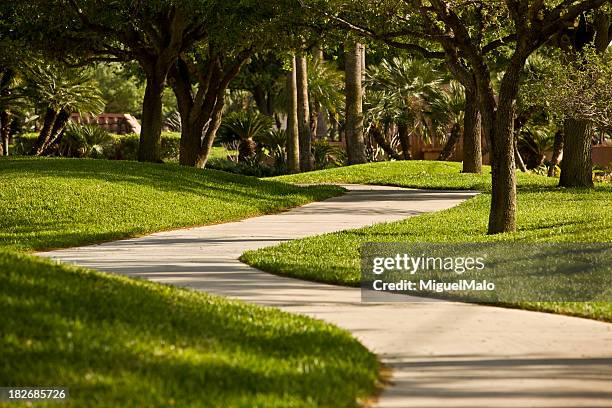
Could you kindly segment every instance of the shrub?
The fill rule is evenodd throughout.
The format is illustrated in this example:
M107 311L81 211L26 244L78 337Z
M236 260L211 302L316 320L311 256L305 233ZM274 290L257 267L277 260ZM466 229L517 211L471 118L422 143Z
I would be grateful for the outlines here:
M77 157L106 158L114 154L115 148L115 141L112 135L100 126L88 124L82 125L71 122L67 125L58 147L57 152L60 156L67 157Z
M115 160L136 160L138 152L139 138L139 134L116 135L107 133L109 139L109 144L104 150L102 155L94 156ZM161 141L162 159L166 161L178 161L180 141L180 134L175 132L163 132ZM28 155L38 136L36 133L25 133L15 137L12 148L10 150L13 155ZM67 133L63 137L69 136L70 141L65 142L73 146L76 142L75 138ZM66 152L61 150L61 142L59 151L56 153L61 156L66 156ZM98 129L102 129L94 125L87 125ZM84 157L70 154L71 157ZM74 147L70 150L74 151Z

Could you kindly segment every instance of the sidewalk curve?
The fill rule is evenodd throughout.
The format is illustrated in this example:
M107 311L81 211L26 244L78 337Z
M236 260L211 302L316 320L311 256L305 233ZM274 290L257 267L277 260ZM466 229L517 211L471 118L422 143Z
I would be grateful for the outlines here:
M475 194L471 192L414 190L391 187L351 185L345 195L300 207L284 213L253 218L237 222L158 233L139 238L44 253L40 255L108 272L116 272L232 297L322 319L349 330L393 370L392 382L377 401L380 407L612 407L612 324L557 315L449 302L436 302L381 304L361 304L359 289L313 283L267 274L239 262L238 258L244 251L268 246L292 239L401 219L454 206Z

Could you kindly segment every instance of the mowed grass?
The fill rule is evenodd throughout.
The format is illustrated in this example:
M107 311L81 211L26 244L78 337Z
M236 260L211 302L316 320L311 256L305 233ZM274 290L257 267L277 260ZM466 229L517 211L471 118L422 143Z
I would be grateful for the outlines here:
M477 190L481 191L490 190L490 168L484 165L483 174L461 174L462 163L435 161L414 161L400 161L384 162L336 168L292 175L281 176L269 179L299 184L361 184L382 185L415 188L447 190ZM555 185L558 180L518 173L519 183L523 186L530 186Z
M35 250L74 246L141 235L150 232L182 227L225 222L286 209L339 194L341 189L329 186L299 187L275 181L265 181L212 170L199 170L170 165L145 164L133 162L73 159L3 159L0 165L0 246L23 250Z
M319 321L188 290L54 263L22 252L70 246L128 237L165 229L222 222L280 210L341 193L337 187L301 187L218 172L187 169L176 166L90 160L24 159L0 159L0 203L0 385L26 387L62 386L71 389L68 406L131 407L217 407L355 406L370 396L377 386L378 366L376 358L347 332Z
M375 356L345 331L320 321L188 290L57 264L30 256L0 250L0 350L0 383L4 386L69 387L70 395L69 407L314 407L318 406L335 407L355 406L370 396L376 384L378 364Z
M490 201L490 177L487 167L482 176L460 174L460 163L420 162L404 162L378 163L277 178L298 183L325 182L384 184L411 187L447 189L478 189L486 192L448 210L375 226L303 239L246 253L242 257L243 261L258 268L275 273L310 280L358 287L360 278L360 244L368 242L490 242L499 241L522 242L612 242L612 184L598 184L594 190L566 189L555 188L558 180L529 174L519 174L518 215L518 229L516 233L487 236L486 231ZM612 321L612 302L521 302L511 306L537 310L563 313L604 320Z

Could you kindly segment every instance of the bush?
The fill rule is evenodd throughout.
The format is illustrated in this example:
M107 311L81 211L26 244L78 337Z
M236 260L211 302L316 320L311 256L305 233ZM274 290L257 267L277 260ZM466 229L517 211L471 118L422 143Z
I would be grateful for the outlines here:
M103 152L96 148L96 152L92 155L86 154L83 156L95 157L117 160L136 160L138 152L139 138L138 134L117 135L105 133L109 136L108 144L103 150ZM180 134L175 132L163 132L161 141L162 159L166 161L178 161L180 141ZM10 150L11 154L16 155L28 155L36 141L38 133L26 133L15 137L12 148ZM81 139L81 144L84 142L80 136L78 137L68 128L63 138L69 137L68 141L60 143L60 148L57 154L64 157L84 157L81 155L74 154L77 139ZM65 148L68 143L71 147L70 152L62 149L62 144ZM83 128L91 126L101 130L102 129L94 125L86 125L81 127ZM88 132L97 131L88 128Z
M270 177L282 175L284 169L270 166L258 162L238 163L225 159L214 158L209 160L206 166L206 168L218 170L236 174L257 177Z
M89 124L81 125L70 122L66 128L57 149L57 153L61 156L66 157L74 157L105 158L114 154L115 148L115 141L112 135L107 131L99 126Z

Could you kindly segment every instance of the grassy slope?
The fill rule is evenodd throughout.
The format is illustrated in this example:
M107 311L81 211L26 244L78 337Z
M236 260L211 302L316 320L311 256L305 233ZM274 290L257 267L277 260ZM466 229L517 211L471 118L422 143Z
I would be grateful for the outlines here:
M367 398L373 390L377 375L377 358L345 331L312 319L183 289L65 266L55 265L48 261L0 250L0 309L3 315L0 325L0 383L4 386L69 386L72 406L128 407L207 406L273 407L280 406L352 406L358 397Z
M210 170L204 171L168 165L145 165L141 163L93 160L51 159L0 159L0 246L26 250L65 247L128 237L171 228L225 222L280 210L336 195L340 191L335 187L301 188L274 181L265 181Z
M172 287L55 264L16 251L68 246L137 235L156 230L226 221L274 211L338 194L338 188L304 188L217 172L129 162L53 159L0 159L0 309L3 317L0 321L0 383L4 386L69 386L73 406L256 406L346 406L370 395L377 381L377 359L346 332L318 321Z
M244 254L242 259L253 266L272 272L312 280L347 285L357 285L360 279L358 250L361 243L368 242L475 242L498 241L541 242L612 242L612 185L598 185L594 191L559 189L554 187L556 181L544 177L519 174L518 217L519 230L515 233L485 236L490 196L485 193L454 208L438 213L425 215L387 224L304 239ZM321 182L364 183L383 184L422 188L489 189L490 176L460 175L460 163L421 162L414 161L375 164L328 170L301 175L287 176L278 179L300 183ZM612 302L571 303L531 302L516 305L525 308L559 312L612 321Z

